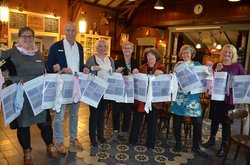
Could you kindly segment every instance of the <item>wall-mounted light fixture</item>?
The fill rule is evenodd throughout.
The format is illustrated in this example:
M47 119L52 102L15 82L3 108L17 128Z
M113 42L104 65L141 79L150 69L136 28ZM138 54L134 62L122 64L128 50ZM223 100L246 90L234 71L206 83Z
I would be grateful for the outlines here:
M8 4L6 0L1 0L0 3L0 22L4 23L8 22L9 18L9 11Z
M52 16L57 17L56 9L52 9L49 5L50 4L45 4L45 6L44 11L49 14L54 15Z
M230 2L238 2L242 0L240 0L227 0Z
M18 11L23 12L24 8L24 1L20 1L22 2L18 3L17 8Z
M219 44L217 44L216 49L220 50L221 48L222 50L221 41L221 34L222 32L220 30L219 39Z
M156 5L155 3L154 9L161 10L163 10L165 8L164 4L162 0L157 0Z
M221 29L221 26L182 26L180 27L176 27L176 31L182 31L189 30L187 31L192 30L204 30L217 29Z
M198 39L197 37L198 42L202 40L201 33L200 31L198 34ZM197 49L200 49L201 48L201 44L199 43L197 43L196 46Z
M80 15L81 13L82 17L79 21L79 32L82 33L86 33L87 24L85 18L86 12L81 10Z

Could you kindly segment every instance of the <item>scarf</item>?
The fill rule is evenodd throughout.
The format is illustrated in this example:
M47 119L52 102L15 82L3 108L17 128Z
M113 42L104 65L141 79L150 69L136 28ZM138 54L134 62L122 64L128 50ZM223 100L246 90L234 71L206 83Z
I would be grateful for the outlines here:
M37 46L32 46L32 50L27 50L24 48L19 44L17 44L16 47L20 53L25 54L23 55L34 56L38 50Z

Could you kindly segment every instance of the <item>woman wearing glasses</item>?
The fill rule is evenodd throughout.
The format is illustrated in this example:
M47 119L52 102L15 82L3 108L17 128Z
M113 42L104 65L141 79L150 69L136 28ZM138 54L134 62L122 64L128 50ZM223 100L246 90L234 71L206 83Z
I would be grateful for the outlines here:
M122 112L123 114L123 118L121 132L122 130L122 136L124 140L128 140L128 136L129 134L128 132L130 127L130 123L132 108L132 104L130 103L116 103L115 101L114 106L114 108L112 112L113 122L113 131L114 129L113 139L114 141L118 141L118 139L120 128L120 116ZM134 50L134 44L131 42L127 41L122 44L123 58L120 59L115 62L115 64L116 72L121 73L122 73L122 75L126 76L133 73L132 72L133 70L139 67L139 65L138 61L133 58L132 55L132 54Z
M9 71L9 78L13 83L22 81L26 82L39 76L44 72L45 68L45 60L43 56L36 46L34 46L34 31L28 27L24 27L19 30L18 35L18 44L13 48L7 51L2 55L2 59L5 59L6 63L0 69ZM47 152L49 156L56 158L58 155L55 151L53 144L53 132L51 124L51 118L48 109L35 116L32 110L31 106L25 93L23 94L24 101L21 113L9 126L13 129L17 129L17 134L18 140L23 149L24 155L24 165L29 165L33 164L31 155L31 151L30 126L36 123L41 132L42 137L47 146Z

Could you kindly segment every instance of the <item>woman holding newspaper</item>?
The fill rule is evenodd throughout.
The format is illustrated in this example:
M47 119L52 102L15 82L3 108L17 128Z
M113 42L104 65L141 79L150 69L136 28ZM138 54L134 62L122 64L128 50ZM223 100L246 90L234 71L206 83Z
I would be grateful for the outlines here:
M229 132L229 126L230 122L228 120L228 110L232 109L234 108L232 91L232 87L230 87L230 83L226 85L229 90L229 92L225 94L225 98L224 101L219 101L211 100L209 117L211 120L211 127L210 138L204 145L205 148L210 147L215 145L215 137L218 130L219 123L223 124L222 125L222 139L221 146L219 150L216 154L217 157L223 157L226 150L228 140ZM237 64L237 59L238 57L236 48L232 45L231 44L227 44L223 46L220 56L220 62L215 63L213 66L213 70L219 72L227 72L228 74L228 80L232 80L232 76L235 75L242 75L246 74L246 73L242 66L238 63Z
M87 60L86 64L90 69L91 67L91 73L105 80L107 79L108 74L112 73L115 69L114 63L112 59L106 55L108 48L108 46L107 41L103 39L99 39L96 43L96 54L92 56ZM90 111L89 124L89 135L92 147L93 146L97 146L96 133L97 131L97 136L99 144L100 143L105 143L106 141L104 137L104 119L105 111L107 108L108 102L102 98L97 108L90 106L89 107Z
M202 151L201 151L199 143L200 143L201 139L201 132L202 126L201 128L202 118L202 110L200 98L199 94L191 94L191 92L184 92L179 85L178 89L176 99L172 104L170 108L170 112L173 113L173 121L174 135L176 142L174 150L176 152L180 152L182 151L181 144L181 127L182 121L184 116L188 116L191 117L193 125L193 142L192 151L199 155L203 157L207 157L208 155ZM195 57L196 51L191 45L183 45L180 50L179 55L179 56L183 61L178 61L174 70L176 70L177 67L183 63L183 64L192 65L201 65L198 61L193 61L191 60Z
M39 76L44 73L45 67L45 59L36 46L34 46L34 31L28 27L24 27L19 29L18 36L18 44L13 48L5 52L2 57L7 62L0 68L3 70L7 69L9 72L9 78L13 83L18 82L26 82ZM21 113L9 126L13 129L17 129L17 134L18 140L23 149L24 155L24 165L29 165L33 164L32 160L31 151L30 126L35 123L41 131L41 135L43 139L47 146L47 152L49 156L56 158L58 155L54 148L53 141L53 132L51 124L51 119L49 111L42 111L39 115L34 116L31 106L25 93L24 94L24 101ZM18 99L21 100L21 98Z
M120 128L120 115L123 111L123 119L121 131L122 131L122 136L124 140L127 140L128 138L129 133L128 133L130 126L130 121L132 109L132 103L120 103L114 102L114 107L112 112L113 124L113 131L114 129L113 139L114 141L118 141L119 132ZM132 55L134 48L134 44L128 41L127 41L122 44L123 58L120 59L115 62L115 64L116 72L121 73L122 73L122 75L126 76L133 73L132 72L133 70L139 67L139 65L138 61L133 58Z
M152 110L148 112L150 113L145 113L144 108L145 103L138 101L137 104L137 111L135 111L131 130L129 141L130 144L134 145L138 142L140 131L141 125L142 127L142 122L144 115L146 115L147 129L147 137L146 144L148 148L154 149L156 143L157 117L158 119L157 111L162 109L163 107L163 103L153 103L152 106ZM159 62L160 58L160 54L157 49L153 48L146 48L144 51L143 56L144 54L144 60L146 63L140 66L139 69L134 69L133 73L141 73L150 74L156 76L160 75L166 72L162 64Z

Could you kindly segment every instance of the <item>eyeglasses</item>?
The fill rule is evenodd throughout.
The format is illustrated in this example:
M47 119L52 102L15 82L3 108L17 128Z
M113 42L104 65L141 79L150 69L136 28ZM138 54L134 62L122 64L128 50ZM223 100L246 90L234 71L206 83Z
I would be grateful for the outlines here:
M23 35L22 37L22 35L19 37L26 39L31 39L35 37L31 35L29 36L27 36Z
M122 49L134 49L131 47L125 47Z

